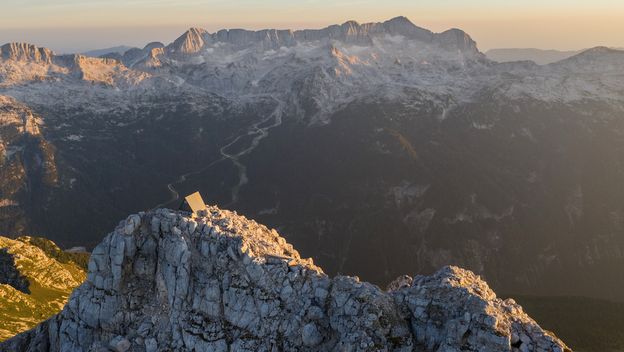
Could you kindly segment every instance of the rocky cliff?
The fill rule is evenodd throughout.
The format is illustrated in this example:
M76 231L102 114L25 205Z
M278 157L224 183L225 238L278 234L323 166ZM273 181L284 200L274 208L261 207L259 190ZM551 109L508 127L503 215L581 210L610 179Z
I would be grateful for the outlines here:
M402 277L393 282L386 292L355 277L338 276L331 279L309 259L302 259L297 251L273 230L230 212L211 207L199 217L163 209L129 216L93 250L86 282L75 290L63 311L34 329L0 344L0 350L7 351L296 351L568 351L567 347L553 335L543 330L513 300L501 300L477 275L456 267L445 267L432 276Z
M50 50L45 48L39 48L35 45L24 43L8 43L0 47L0 57L4 59L9 59L19 61L31 61L50 64L54 53Z
M180 54L190 54L199 53L206 43L219 43L242 47L259 44L266 49L278 49L282 47L289 47L306 43L320 41L337 41L350 44L368 46L377 38L388 36L400 36L410 39L468 53L478 54L478 50L474 41L463 31L455 29L440 33L435 33L431 31L417 26L405 17L397 17L381 23L367 23L361 24L355 21L348 21L339 25L332 25L321 29L285 30L268 29L255 31L240 29L225 29L212 33L200 28L191 28L167 47L169 52Z
M40 212L46 203L49 195L47 190L56 187L58 179L57 164L55 158L55 148L44 136L41 132L43 121L40 116L24 105L9 97L0 95L0 233L10 233L14 234L27 233L32 229L26 218L34 212ZM31 191L34 195L25 195Z

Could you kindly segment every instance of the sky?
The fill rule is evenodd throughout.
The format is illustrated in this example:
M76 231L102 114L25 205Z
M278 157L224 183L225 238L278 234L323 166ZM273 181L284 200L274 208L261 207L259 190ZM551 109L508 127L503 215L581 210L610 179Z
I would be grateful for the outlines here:
M406 16L417 25L438 32L451 28L461 28L474 38L482 51L494 48L530 48L574 50L598 46L624 47L624 0L373 0L94 0L2 0L0 15L0 43L22 41L50 48L58 52L77 52L120 45L141 46L152 41L170 42L190 27L201 27L213 31L223 28L243 28L252 29L275 28L285 29L318 28L351 20L355 20L361 23L383 21L399 15Z

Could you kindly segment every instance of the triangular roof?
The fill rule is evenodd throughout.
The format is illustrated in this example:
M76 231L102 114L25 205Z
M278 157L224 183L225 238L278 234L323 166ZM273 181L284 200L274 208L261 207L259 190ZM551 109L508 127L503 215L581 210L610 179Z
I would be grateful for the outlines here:
M199 211L206 209L206 205L200 193L196 192L185 197L184 200L178 209L181 210L191 212L195 214Z

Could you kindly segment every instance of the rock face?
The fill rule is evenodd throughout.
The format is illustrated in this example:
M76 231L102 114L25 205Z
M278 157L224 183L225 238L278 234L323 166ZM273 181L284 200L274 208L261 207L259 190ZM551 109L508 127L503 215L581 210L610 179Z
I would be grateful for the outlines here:
M0 57L11 60L22 61L32 61L40 63L51 63L53 53L51 50L44 48L39 48L34 45L26 43L8 43L0 47Z
M168 48L170 52L177 54L190 54L195 53L201 50L204 45L204 37L207 33L205 30L197 28L191 28L180 37L173 42ZM144 50L148 49L150 51L152 50L147 47Z
M445 267L433 276L403 277L388 293L355 277L341 276L330 278L309 259L302 259L296 250L274 231L230 212L211 207L199 217L163 209L130 216L124 221L95 248L90 261L87 281L74 292L69 302L61 313L32 330L0 344L1 351L351 351L568 351L567 347L555 337L544 331L511 300L501 301L479 277L468 271L454 267Z
M465 52L478 53L476 44L465 32L456 29L441 33L434 33L426 29L420 28L404 17L397 17L381 23L369 23L361 24L355 21L348 21L340 25L333 25L322 29L290 30L281 30L269 29L254 31L239 29L220 30L214 33L198 28L191 28L167 47L169 52L180 54L192 54L200 52L207 42L228 44L238 47L243 47L259 43L266 49L278 49L282 47L289 47L308 42L323 41L337 41L348 44L368 46L373 44L374 39L385 36L403 36L409 39L438 45L448 49L455 49Z
M7 220L0 227L0 233L22 233L29 229L28 224L23 221L23 216L29 213L39 211L44 203L48 194L44 189L55 186L58 180L57 166L54 153L55 148L41 133L42 119L29 108L12 98L0 95L0 220ZM38 194L33 198L24 194L30 191L34 191Z
M55 55L51 50L26 43L9 43L0 47L0 87L22 84L28 82L56 81L62 77L66 79L111 85L118 85L137 80L141 80L144 75L130 72L121 62L122 58L120 54L112 55L96 58L78 54L60 55ZM140 53L142 59L145 56L142 51L137 49ZM131 53L123 56L132 57Z

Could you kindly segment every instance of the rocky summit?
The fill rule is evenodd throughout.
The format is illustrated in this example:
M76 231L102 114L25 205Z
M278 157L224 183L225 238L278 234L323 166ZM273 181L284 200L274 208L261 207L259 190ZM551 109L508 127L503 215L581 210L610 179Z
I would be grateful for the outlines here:
M211 207L197 216L163 209L129 216L93 250L86 281L74 291L62 312L33 329L0 344L1 351L345 351L569 351L566 345L549 332L543 330L512 300L500 300L480 277L467 270L448 266L431 276L401 277L391 284L387 291L354 277L343 276L329 277L309 259L305 259L275 231L232 212Z

